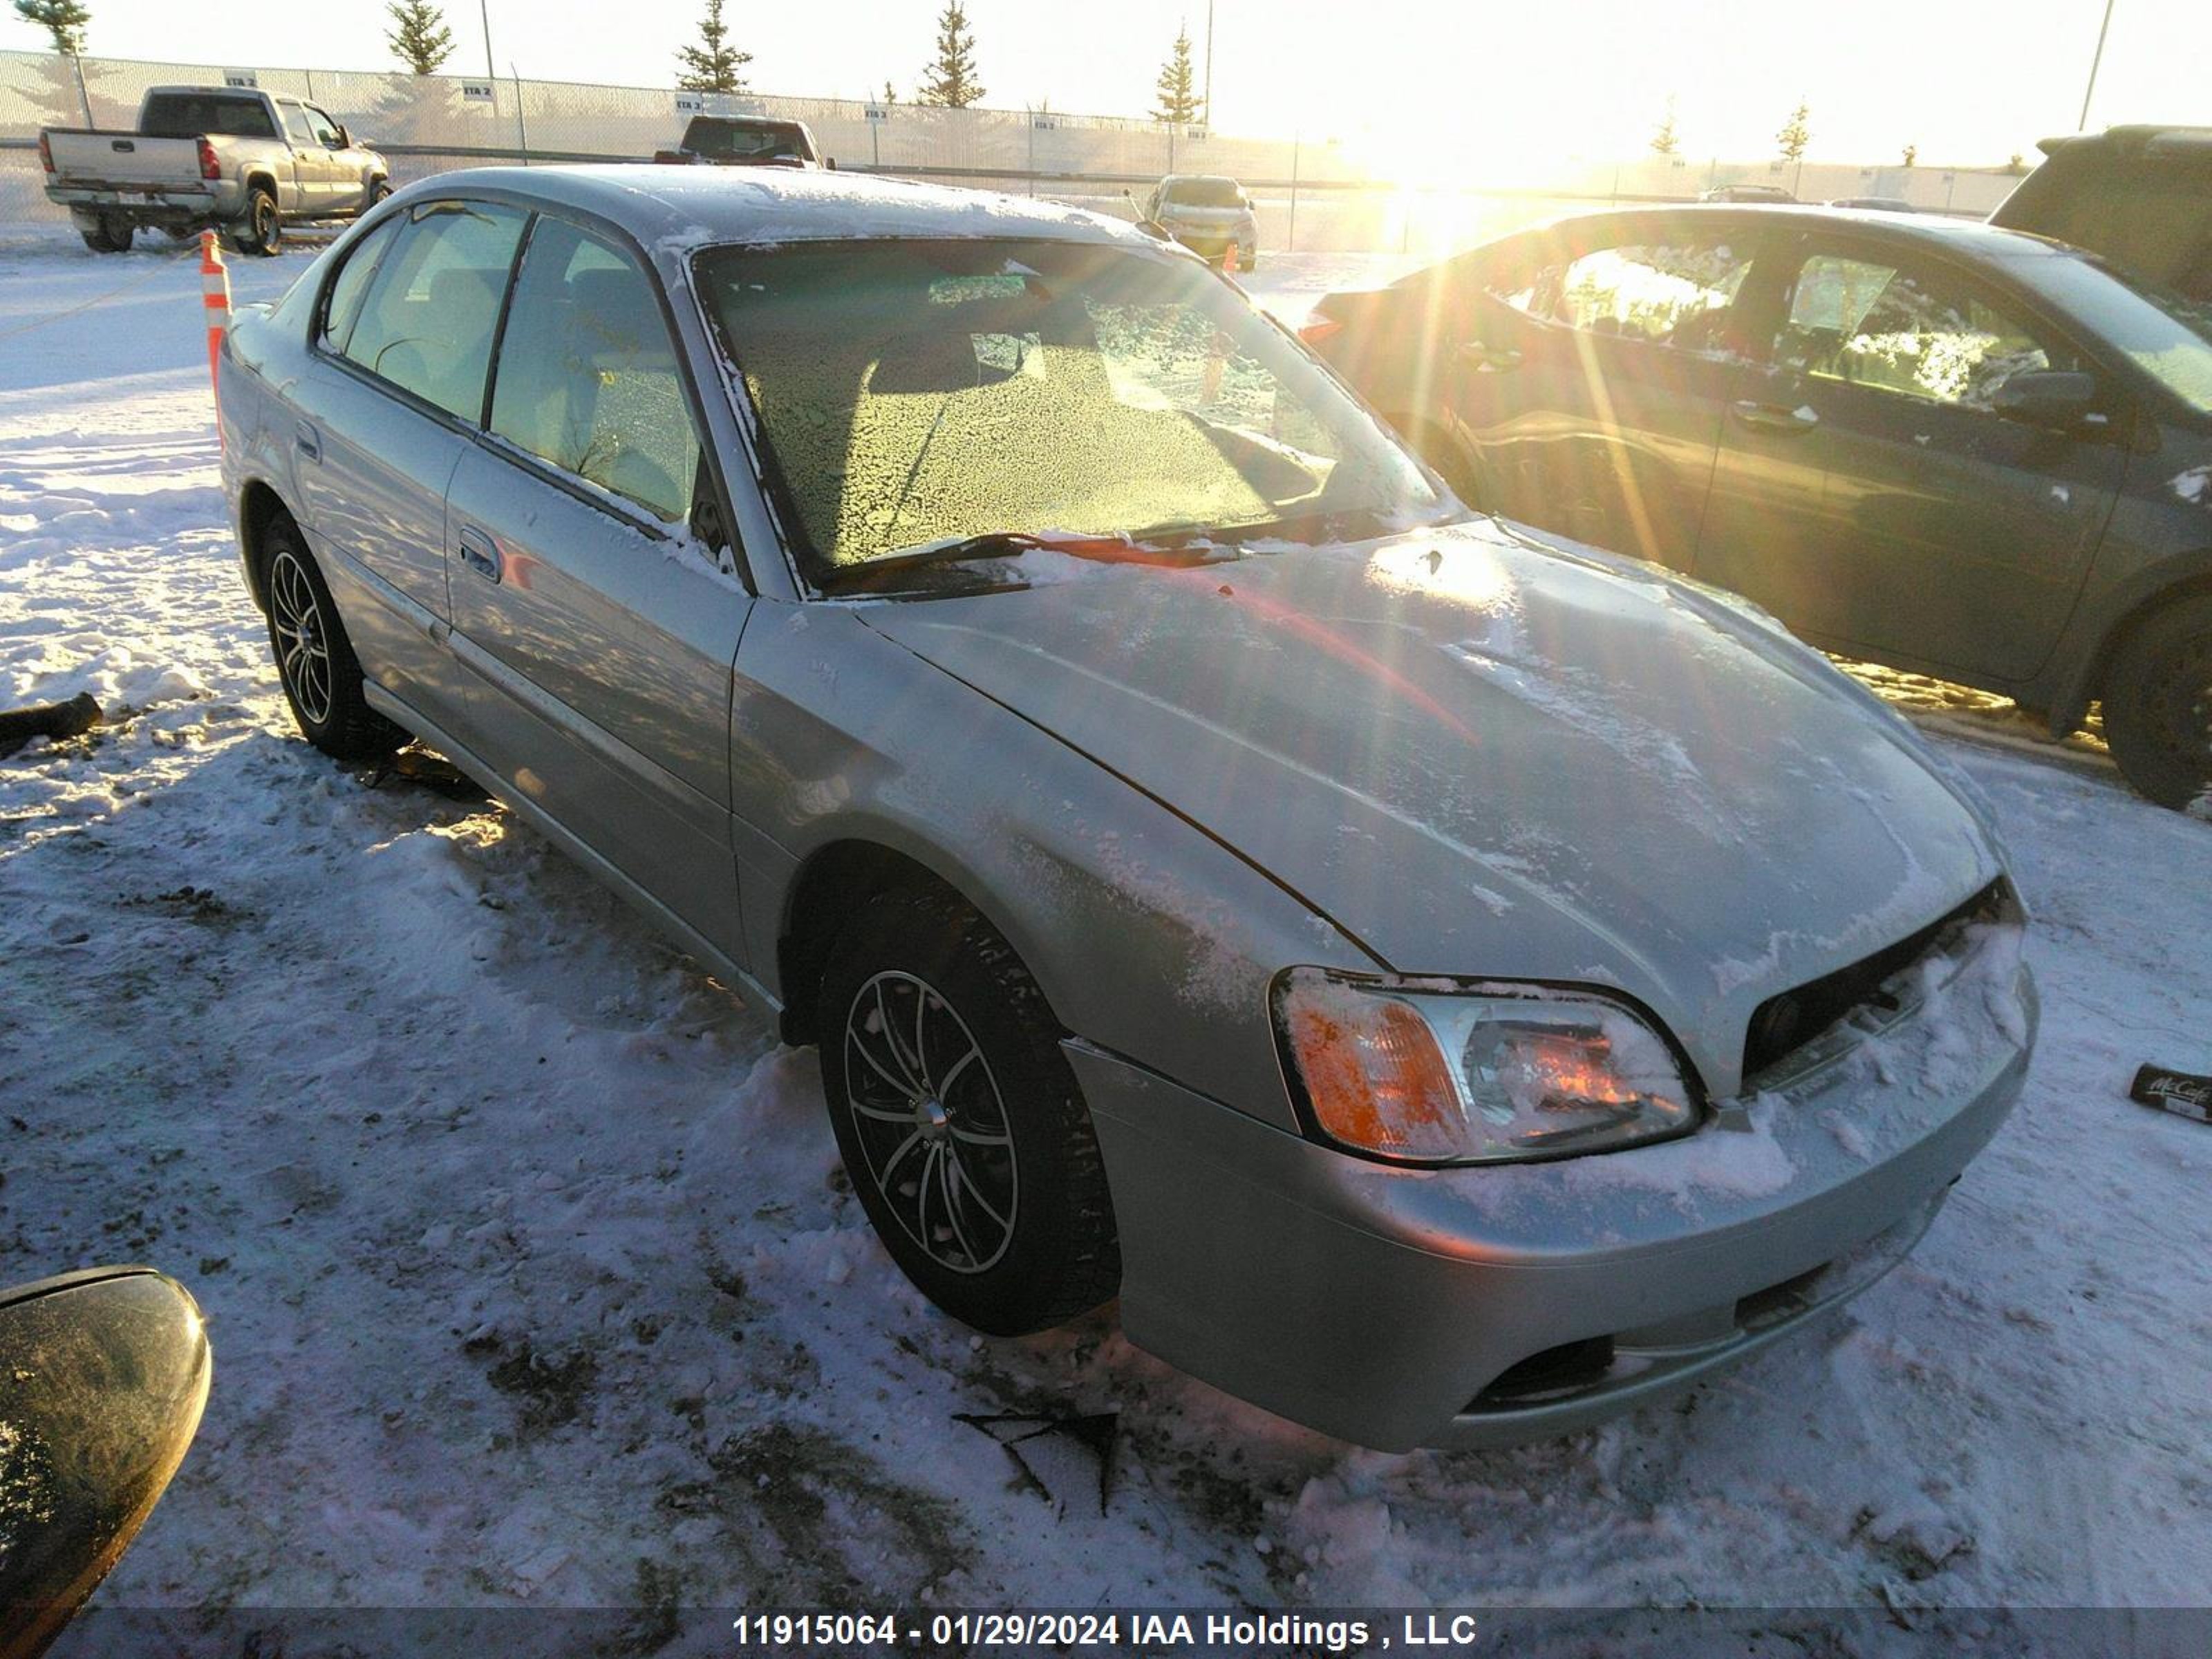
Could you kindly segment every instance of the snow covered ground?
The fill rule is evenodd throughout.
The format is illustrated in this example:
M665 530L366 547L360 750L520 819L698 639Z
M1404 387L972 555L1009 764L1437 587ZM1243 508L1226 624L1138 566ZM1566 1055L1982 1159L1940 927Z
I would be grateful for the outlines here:
M951 1325L903 1285L848 1194L817 1097L815 1066L500 809L328 763L292 731L235 563L218 489L193 259L163 246L118 258L37 238L0 249L0 707L93 690L111 721L90 737L0 759L0 1281L139 1260L185 1279L210 1317L217 1381L197 1449L101 1601L131 1607L596 1607L624 1609L635 1647L651 1648L674 1605L1461 1604L1867 1609L1882 1632L1927 1623L1914 1607L2199 1603L2212 1583L2203 1383L2212 1352L2212 1130L2130 1104L2124 1090L2140 1060L2212 1073L2212 829L2135 800L2091 743L2038 748L2001 704L1883 675L1993 797L2033 904L2045 1035L2022 1105L1910 1262L1818 1334L1778 1348L1680 1406L1515 1453L1382 1457L1329 1443L1236 1404L1132 1351L1109 1312L1045 1339L988 1342ZM1040 1486L958 1413L1118 1412L1116 1476L1103 1514L1089 1455L1068 1440L1030 1443ZM1255 280L1276 307L1392 263L1271 258ZM240 298L272 297L306 264L301 253L235 270Z

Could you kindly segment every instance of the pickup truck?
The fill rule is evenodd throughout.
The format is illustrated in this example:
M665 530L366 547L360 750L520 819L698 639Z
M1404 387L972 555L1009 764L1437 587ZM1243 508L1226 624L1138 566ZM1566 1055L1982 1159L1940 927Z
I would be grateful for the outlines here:
M287 222L352 216L389 193L388 167L380 154L355 143L343 126L314 105L247 88L158 87L148 90L135 130L46 129L37 144L49 199L66 208L88 248L106 253L127 251L138 228L159 228L179 240L212 225L237 252L265 256L277 252Z
M691 118L677 149L656 151L653 159L659 164L779 167L805 169L835 167L834 161L825 163L811 129L803 122L757 117L702 114Z

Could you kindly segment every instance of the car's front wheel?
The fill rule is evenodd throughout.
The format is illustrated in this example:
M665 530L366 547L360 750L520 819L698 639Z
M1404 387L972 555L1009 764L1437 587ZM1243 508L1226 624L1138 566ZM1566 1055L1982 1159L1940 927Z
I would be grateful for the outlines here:
M948 893L917 888L884 894L863 907L833 947L821 984L817 1012L824 1090L836 1139L856 1193L888 1252L918 1288L955 1318L994 1334L1021 1334L1062 1323L1114 1295L1121 1271L1115 1224L1097 1142L1073 1074L1059 1047L1060 1029L1039 988L1011 946L985 919Z
M243 216L227 230L225 239L234 252L258 257L272 257L282 250L282 219L273 194L258 186L250 191Z
M330 592L295 522L281 514L264 530L264 591L269 632L283 689L303 735L318 748L336 758L349 761L381 760L404 744L408 734L372 708L365 700L361 667Z
M2115 655L2103 692L2104 730L2114 757L2128 780L2146 797L2169 808L2186 808L2212 790L2212 594L2176 602L2136 629Z

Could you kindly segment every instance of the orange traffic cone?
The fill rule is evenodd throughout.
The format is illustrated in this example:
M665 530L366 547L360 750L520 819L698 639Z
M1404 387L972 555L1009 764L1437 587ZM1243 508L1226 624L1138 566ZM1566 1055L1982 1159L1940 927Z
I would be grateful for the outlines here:
M1238 268L1237 246L1232 240L1224 248L1222 267L1223 274L1233 276L1237 273Z
M201 266L211 386L217 380L221 352L231 319L231 306L227 269L216 232L209 228L201 232Z

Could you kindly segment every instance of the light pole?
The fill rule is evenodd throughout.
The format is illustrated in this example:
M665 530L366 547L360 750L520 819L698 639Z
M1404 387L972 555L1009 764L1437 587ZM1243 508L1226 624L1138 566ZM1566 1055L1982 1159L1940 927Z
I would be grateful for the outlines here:
M2106 0L2102 22L2085 93L2081 115L2077 125L2077 131L2085 131L2092 98L2112 13L2114 0Z
M488 78L495 81L496 76L489 21L488 0L480 0L480 10L486 54Z
M1201 106L1204 119L1211 129L1211 76L1213 40L1214 0L1207 0L1207 11L1204 76Z

